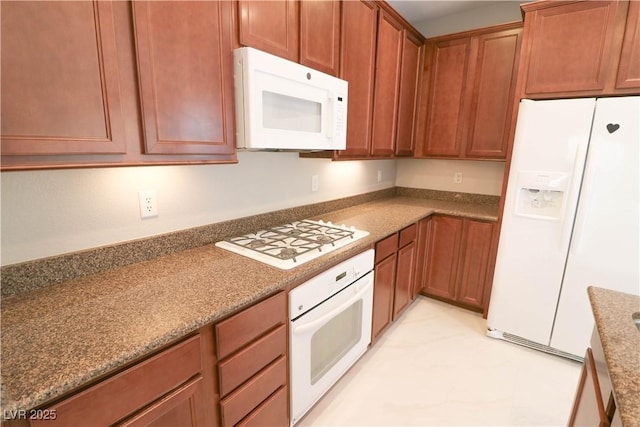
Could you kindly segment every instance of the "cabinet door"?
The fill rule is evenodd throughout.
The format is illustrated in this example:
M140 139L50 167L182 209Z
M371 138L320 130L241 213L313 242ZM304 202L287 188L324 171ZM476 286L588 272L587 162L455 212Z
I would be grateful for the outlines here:
M456 293L456 300L461 303L473 306L477 308L483 308L483 299L484 291L487 280L488 266L491 247L491 240L493 229L493 224L484 222L465 220L462 240L463 244L462 254L459 261L460 277Z
M427 110L427 127L423 150L424 154L428 156L459 156L461 151L461 143L464 139L466 123L460 119L465 113L467 106L467 98L465 92L468 84L467 80L469 59L471 44L471 38L464 38L435 43L429 47L431 68L429 82L429 95Z
M596 367L594 362L591 348L588 348L585 356L578 388L572 411L568 425L571 427L576 426L591 426L608 427L610 423L605 410L603 399L600 392L598 377Z
M518 28L481 35L476 38L478 46L475 62L472 90L472 97L469 116L469 129L465 157L495 158L504 159L506 155L513 102L515 95L517 64L521 42L522 28Z
M299 19L298 2L293 0L254 1L238 0L239 14L239 41L241 45L249 46L298 63L299 53Z
M300 12L300 63L320 71L336 76L338 75L339 54L340 50L340 8L341 2L337 1L317 0L303 0L299 2Z
M432 219L430 244L428 250L428 257L426 281L423 291L427 294L452 300L455 298L455 289L459 255L463 224L461 219L449 217L437 216Z
M374 272L373 318L372 323L372 341L373 343L380 334L391 321L396 273L396 265L397 255L393 254L382 261L376 264Z
M528 45L523 53L528 57L527 66L522 72L526 73L525 94L529 96L555 93L560 96L564 95L571 96L602 93L617 61L614 55L614 43L616 43L616 26L625 25L619 21L626 6L625 2L611 1L583 1L555 6L552 1L532 13L528 32Z
M376 51L376 35L378 7L373 3L362 1L344 1L342 4L340 77L349 82L348 119L346 146L346 150L338 151L337 158L365 158L369 156L371 141L371 135L374 79Z
M175 426L194 427L203 425L205 421L202 415L202 408L209 405L204 401L203 390L203 381L202 377L198 377L176 390L124 422L115 425L125 427L171 427Z
M620 60L617 77L616 86L617 89L640 88L640 49L637 47L640 46L640 2L636 1L630 1L629 6L628 13Z
M399 249L397 257L397 265L396 280L394 296L394 301L393 318L395 319L409 304L413 298L413 293L415 276L416 254L416 250L417 246L415 240Z
M417 250L416 259L416 266L414 282L413 298L419 294L426 282L426 276L428 269L427 263L428 261L428 249L430 238L430 233L432 220L430 216L418 222Z
M85 154L96 153L124 153L126 145L117 59L113 6L112 2L96 1L69 2L65 1L35 2L16 2L2 1L1 6L1 118L1 155Z
M405 29L404 31L401 72L398 107L397 130L395 149L395 156L412 156L414 152L416 133L416 121L418 105L417 101L418 97L419 84L421 79L423 62L423 40L419 38L411 32Z
M403 35L402 25L381 9L378 22L377 53L375 76L372 141L371 154L375 156L392 157L395 150L400 73Z
M232 4L228 2L175 2L135 1L133 7L146 153L155 154L232 154L234 150L233 110L232 27Z

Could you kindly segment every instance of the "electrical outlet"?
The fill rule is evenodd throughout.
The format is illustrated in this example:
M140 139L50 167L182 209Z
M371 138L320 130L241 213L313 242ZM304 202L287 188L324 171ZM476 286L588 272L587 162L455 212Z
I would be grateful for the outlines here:
M463 180L463 176L462 172L456 172L454 175L454 183L459 184L461 184Z
M156 217L159 215L158 210L157 199L155 190L138 191L139 199L140 213L141 219Z
M311 178L311 191L314 192L318 191L319 187L319 179L318 175L313 175Z
M378 183L382 182L382 172L383 171L379 170L377 172L377 181Z

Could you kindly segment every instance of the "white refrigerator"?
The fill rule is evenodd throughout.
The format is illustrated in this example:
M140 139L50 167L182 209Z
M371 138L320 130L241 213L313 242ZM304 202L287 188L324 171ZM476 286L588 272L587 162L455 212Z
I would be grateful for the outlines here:
M640 140L640 96L615 98L591 98L535 101L522 99L518 115L511 167L509 174L490 305L487 321L488 335L564 356L580 360L588 347L594 323L586 288L591 285L640 295L639 206L640 180L639 174Z

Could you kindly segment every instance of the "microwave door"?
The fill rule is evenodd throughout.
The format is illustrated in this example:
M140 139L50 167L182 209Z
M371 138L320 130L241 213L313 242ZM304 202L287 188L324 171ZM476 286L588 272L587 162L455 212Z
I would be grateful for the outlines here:
M258 73L252 99L257 103L252 106L258 120L252 120L254 140L252 144L252 148L267 148L276 146L285 149L305 149L316 146L320 143L327 145L331 143L332 135L330 98L327 90L321 89L306 83L283 78L267 73Z

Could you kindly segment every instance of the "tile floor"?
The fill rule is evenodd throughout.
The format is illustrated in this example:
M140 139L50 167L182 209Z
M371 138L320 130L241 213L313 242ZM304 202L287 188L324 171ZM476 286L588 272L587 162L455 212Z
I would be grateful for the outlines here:
M485 333L486 323L481 315L424 297L419 297L392 326L385 334L333 388L306 415L296 426L561 426L566 425L575 394L581 367L579 363L487 337Z

